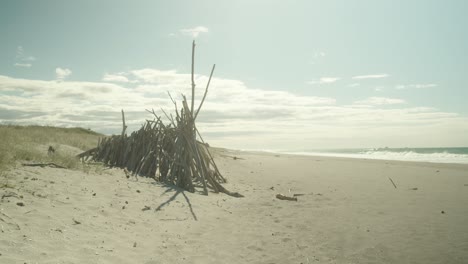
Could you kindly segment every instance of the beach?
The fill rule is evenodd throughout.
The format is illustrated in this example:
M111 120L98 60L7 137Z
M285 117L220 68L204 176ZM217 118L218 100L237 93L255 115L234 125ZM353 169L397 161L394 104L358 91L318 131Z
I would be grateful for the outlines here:
M127 177L123 170L91 167L89 171L34 167L18 165L7 173L8 186L0 189L0 263L275 263L466 263L468 256L468 164L428 163L294 155L214 149L214 157L219 169L229 182L223 185L230 191L242 193L243 199L210 192L208 196L188 192L144 178ZM278 200L276 194L295 197L297 201Z

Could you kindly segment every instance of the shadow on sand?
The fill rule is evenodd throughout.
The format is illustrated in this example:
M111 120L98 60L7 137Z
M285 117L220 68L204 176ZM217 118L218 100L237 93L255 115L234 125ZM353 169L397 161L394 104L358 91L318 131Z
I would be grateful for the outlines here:
M175 191L175 193L166 201L160 204L155 210L155 212L159 211L160 210L165 206L168 205L177 198L178 195L181 194L183 195L187 203L194 220L198 221L197 217L193 210L192 205L189 199L185 193L185 190L181 188L174 186L163 184L165 185L163 186L167 188L161 196L162 196L169 192Z

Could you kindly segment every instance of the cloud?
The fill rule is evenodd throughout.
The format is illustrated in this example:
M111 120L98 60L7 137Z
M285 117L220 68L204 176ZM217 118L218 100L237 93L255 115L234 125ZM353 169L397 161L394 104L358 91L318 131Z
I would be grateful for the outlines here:
M56 71L56 76L57 80L63 81L66 78L72 74L72 71L66 68L63 69L59 67L57 69L56 67L55 73Z
M360 86L360 83L351 83L353 84L349 84L348 87L356 87Z
M402 104L406 103L406 101L401 99L390 98L380 97L370 97L364 100L357 101L353 104L368 105L374 106L377 105L389 105Z
M181 33L185 35L190 36L194 38L196 38L202 33L207 33L209 32L208 28L207 28L203 26L197 26L197 27L185 29L181 29L180 32Z
M32 64L30 63L15 63L14 66L17 67L21 67L28 68L32 67Z
M327 52L321 51L317 52L316 52L312 54L312 58L308 63L313 65L314 64L318 61L319 61L328 54L325 53Z
M328 84L337 82L337 81L341 79L337 77L322 77L318 80L306 82L309 84Z
M315 52L313 55L314 59L315 58L325 57L327 54L323 51L319 51L321 52Z
M190 75L184 75L178 74L176 70L162 70L146 68L144 69L134 70L129 73L134 76L137 79L147 83L160 83L158 84L170 82L174 80L179 79L183 76L186 77Z
M379 86L380 87L376 87L375 86L374 91L379 92L383 91L385 89L383 87Z
M395 88L399 90L408 89L419 89L430 88L437 87L437 84L410 84L408 85L397 85Z
M107 74L107 73L103 76L102 81L107 82L115 82L128 83L129 81L129 79L125 76L122 74Z
M365 75L353 76L352 79L373 79L386 78L390 76L387 74L374 74L372 75Z
M16 50L16 61L14 64L15 67L29 68L32 67L32 62L36 61L38 59L33 56L28 56L26 55L23 47L22 46L18 46Z
M16 52L16 54L17 58L21 58L24 57L24 48L22 46L18 46Z
M341 78L333 77L323 77L321 78L320 79L320 83L333 83L339 80Z
M36 61L36 58L33 56L29 56L24 58L23 57L23 61L32 61L30 62L35 61Z
M211 145L234 148L269 149L334 148L364 146L388 146L426 144L429 137L434 144L442 145L457 141L458 146L468 142L466 138L468 127L468 119L457 114L426 107L410 107L401 99L378 97L367 98L350 105L338 104L334 98L297 94L283 90L269 90L250 87L240 80L213 77L208 95L197 121L197 127ZM53 125L60 126L79 126L96 130L105 133L121 133L121 109L125 110L129 131L137 129L148 119L154 118L144 110L153 108L160 116L164 116L160 109L164 109L169 113L173 113L174 106L168 97L167 91L171 92L180 109L181 92L190 99L190 74L171 70L145 68L116 73L108 73L108 76L125 76L130 82L81 82L71 81L63 82L23 79L4 76L0 76L0 123ZM204 75L196 75L196 87L195 108L200 103L208 77Z
M119 112L122 108L133 114L132 128L137 129L146 118L152 118L145 114L145 109L155 108L162 117L161 107L169 112L174 107L168 96L167 91L180 103L181 93L190 96L190 74L179 73L174 70L163 70L146 68L125 73L129 80L129 87L103 82L62 82L21 79L4 76L0 76L0 91L6 91L0 94L0 111L7 110L14 114L20 111L34 113L34 117L18 119L14 122L70 126L80 126L89 127L102 131L115 131L119 129ZM211 81L210 91L203 110L199 115L200 125L209 127L213 124L217 124L211 132L217 133L221 125L231 127L230 122L237 123L245 121L251 122L284 119L293 119L296 112L300 109L316 106L335 105L335 99L325 97L301 96L284 91L277 91L248 88L242 81L214 77ZM195 106L197 107L204 93L204 88L209 76L196 75L197 89ZM11 122L16 118L10 117L7 122ZM132 82L139 79L139 83Z

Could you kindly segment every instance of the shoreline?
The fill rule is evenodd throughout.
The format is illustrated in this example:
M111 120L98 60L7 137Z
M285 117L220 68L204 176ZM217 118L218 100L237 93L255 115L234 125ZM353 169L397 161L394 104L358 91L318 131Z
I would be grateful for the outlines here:
M374 160L390 162L390 161L409 162L423 163L440 164L445 164L458 165L456 164L464 165L468 165L468 160L462 162L446 161L417 160L407 159L391 159L383 157L372 157L364 156L364 154L355 154L327 152L296 152L260 150L231 149L223 148L219 148L215 147L214 149L223 149L227 151L236 152L242 152L263 155L261 154L280 155L300 156L309 157L317 157L340 158L351 159L366 160L370 161Z
M438 168L446 168L458 170L467 171L468 173L468 164L464 163L454 163L436 162L405 160L395 160L375 159L352 157L327 156L313 155L296 154L288 153L277 153L265 151L258 151L236 150L231 149L217 148L217 151L223 151L240 156L256 156L273 157L277 158L282 157L286 157L292 159L297 159L306 160L308 159L318 161L338 162L354 163L352 162L361 163L366 163L378 165L386 165L409 166L421 167Z

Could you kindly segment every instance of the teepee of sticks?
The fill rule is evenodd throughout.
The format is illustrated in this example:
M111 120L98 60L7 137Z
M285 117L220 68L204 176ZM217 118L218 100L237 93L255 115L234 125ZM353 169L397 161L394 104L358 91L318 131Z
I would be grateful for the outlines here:
M184 95L180 111L175 101L169 96L175 107L175 118L163 111L164 115L169 119L170 123L166 125L162 122L161 117L156 114L154 110L148 111L154 116L154 120L149 120L138 130L127 137L124 111L122 109L122 117L123 127L121 135L114 135L100 140L97 147L81 153L77 156L85 161L89 159L103 163L109 166L123 168L135 175L154 178L158 181L177 186L191 192L195 192L196 188L201 188L207 196L209 191L220 192L236 197L242 197L241 194L229 191L221 185L227 181L221 174L207 146L196 127L195 121L206 98L209 86L215 68L214 64L203 97L198 108L194 109L195 86L194 77L194 64L195 40L192 44L192 69L191 74L192 90L191 107Z

